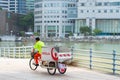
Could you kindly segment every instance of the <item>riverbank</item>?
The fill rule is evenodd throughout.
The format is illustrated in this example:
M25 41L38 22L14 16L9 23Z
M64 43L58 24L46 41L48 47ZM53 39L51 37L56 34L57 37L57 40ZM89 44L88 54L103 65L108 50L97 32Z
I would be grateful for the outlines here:
M65 38L51 37L46 38L44 37L40 37L42 41L47 42L92 42L90 43L95 42L107 42L105 41L114 42L120 42L120 36L80 36L78 37L71 37ZM23 42L27 42L32 41L33 43L35 39L35 35L34 37L22 37L8 36L4 36L0 37L1 40L0 41L8 41Z

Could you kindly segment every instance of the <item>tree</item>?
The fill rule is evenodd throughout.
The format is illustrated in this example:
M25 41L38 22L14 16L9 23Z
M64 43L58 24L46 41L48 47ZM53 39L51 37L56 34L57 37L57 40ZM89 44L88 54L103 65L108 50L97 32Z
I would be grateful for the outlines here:
M2 10L1 6L0 8L0 12Z
M40 34L37 32L34 33L35 36L39 36Z
M71 32L70 31L69 36L73 36L73 33Z
M87 26L82 26L84 27L80 27L80 31L83 35L84 33L84 36L91 34L91 28L90 28Z
M34 14L33 13L29 13L26 15L20 15L18 20L18 24L21 28L22 27L23 30L28 31L30 29L32 29L33 32L34 26Z
M24 31L20 31L20 36L25 36L25 32Z
M95 36L96 35L97 35L101 33L102 31L101 30L96 28L96 29L93 30Z

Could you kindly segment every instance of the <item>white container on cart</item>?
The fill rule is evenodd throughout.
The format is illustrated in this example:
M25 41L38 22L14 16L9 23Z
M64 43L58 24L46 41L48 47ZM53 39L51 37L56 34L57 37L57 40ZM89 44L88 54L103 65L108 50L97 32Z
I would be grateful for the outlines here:
M55 49L57 48L51 47L47 48L49 47L44 47L43 49L42 56L41 60L44 61L55 61L52 56L56 57L57 58L59 59L56 61L61 62L67 61L72 59L72 55L70 51L71 50L65 49L63 51L63 49L59 47L59 51L57 50ZM52 48L54 48L53 50L52 52ZM65 50L67 51L69 52L65 52ZM52 53L53 53L53 54L52 55ZM56 54L56 55L55 56L55 54Z
M52 57L51 56L51 48L49 47L43 47L42 50L41 60L44 61L54 61Z

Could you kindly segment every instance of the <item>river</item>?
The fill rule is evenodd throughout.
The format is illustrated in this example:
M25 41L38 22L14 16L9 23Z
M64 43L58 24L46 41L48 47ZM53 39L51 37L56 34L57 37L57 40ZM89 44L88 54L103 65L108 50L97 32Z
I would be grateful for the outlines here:
M111 51L116 50L117 53L120 53L120 44L119 46L120 42L114 42L116 41L112 42L108 41L109 42L104 42L100 41L96 42L92 43L94 42L90 43L92 42L71 42L67 41L69 42L45 42L45 45L48 46L52 45L55 46L55 45L67 47L71 47L72 46L76 48L83 49L87 49L87 50L91 48L96 51L113 52ZM0 42L0 47L9 47L24 46L31 46L35 43L33 42Z

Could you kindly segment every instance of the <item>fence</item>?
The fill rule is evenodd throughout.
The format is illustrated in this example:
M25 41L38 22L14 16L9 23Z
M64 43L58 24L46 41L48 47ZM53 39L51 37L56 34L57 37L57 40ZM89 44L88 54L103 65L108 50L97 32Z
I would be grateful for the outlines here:
M32 46L23 46L21 47L0 47L0 57L14 58L29 58L30 57L30 53L32 49Z
M111 74L118 75L116 74L120 75L120 54L118 54L114 49L113 52L107 52L93 51L92 49L88 50L82 49L77 49L72 47L71 50L74 56L73 55L73 59L77 60L78 62L79 67L84 67L92 69L97 70L108 73L113 73ZM30 53L32 49L32 46L24 46L20 47L0 47L0 57L15 58L30 58Z
M82 49L73 49L74 57L74 59L78 61L80 67L86 67L90 69L98 70L103 72L116 75L120 75L120 54L117 54L117 53L114 49L113 52L107 52L93 51L92 49L88 50Z

